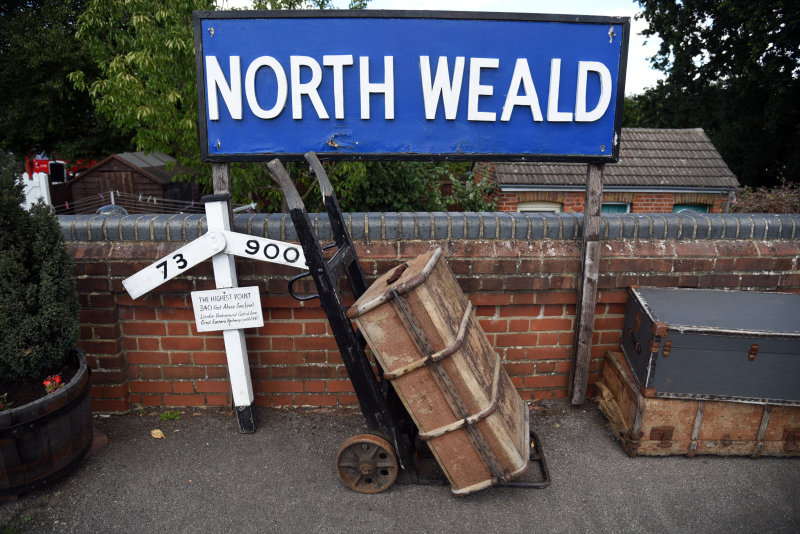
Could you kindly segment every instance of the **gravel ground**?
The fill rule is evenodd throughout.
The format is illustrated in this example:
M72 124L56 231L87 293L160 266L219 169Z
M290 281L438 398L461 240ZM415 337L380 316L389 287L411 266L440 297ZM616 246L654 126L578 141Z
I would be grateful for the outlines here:
M493 488L462 498L453 497L447 484L396 484L382 494L366 495L347 490L339 481L333 467L336 450L344 440L365 430L358 411L258 409L259 430L254 434L240 434L233 414L221 412L184 413L178 421L161 421L156 414L96 417L95 427L106 435L109 443L83 460L76 471L55 484L0 505L0 532L40 533L249 532L437 532L671 532L798 532L800 521L800 459L702 457L628 458L607 430L604 418L592 403L576 409L561 401L537 405L530 418L544 448L553 481L548 489ZM152 439L150 430L162 429L165 439Z

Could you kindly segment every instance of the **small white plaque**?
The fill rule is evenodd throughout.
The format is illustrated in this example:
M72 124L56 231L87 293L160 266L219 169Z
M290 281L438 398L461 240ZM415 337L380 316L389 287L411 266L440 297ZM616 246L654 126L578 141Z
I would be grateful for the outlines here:
M191 294L195 315L197 330L201 332L224 330L232 330L259 327L264 325L259 293L257 286L199 291L193 291Z

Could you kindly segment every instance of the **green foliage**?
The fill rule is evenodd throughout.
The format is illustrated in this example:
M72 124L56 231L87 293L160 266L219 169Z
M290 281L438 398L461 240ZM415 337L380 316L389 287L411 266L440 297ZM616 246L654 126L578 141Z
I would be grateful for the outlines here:
M658 54L653 59L653 65L667 74L667 78L652 89L634 98L630 113L626 108L626 125L645 127L703 127L741 183L753 185L775 184L781 177L800 181L800 105L800 3L779 1L768 2L700 0L685 3L674 0L638 0L644 9L642 16L649 26L644 35L658 35L662 40Z
M352 163L345 169L338 169L340 185L337 193L344 211L444 211L448 209L464 211L493 211L495 207L490 198L495 186L485 179L476 183L467 169L470 164L460 163L407 162L375 162Z
M494 199L495 185L488 177L483 177L480 181L476 182L472 172L468 172L463 180L455 176L451 176L451 191L450 196L445 199L448 206L449 211L456 211L453 207L458 207L458 211L478 212L483 211L495 211L496 207L496 200Z
M160 413L158 418L162 421L172 421L179 420L181 414L179 410L170 410Z
M40 202L26 212L20 205L23 200L22 186L16 181L13 157L0 153L0 380L14 380L24 378L40 378L58 369L68 357L78 338L78 305L73 274L73 263L64 245L59 224L50 207Z
M166 3L150 0L89 0L79 18L77 35L85 44L99 71L96 77L80 68L70 74L70 80L81 90L88 91L98 112L118 127L135 133L133 139L138 150L167 153L174 156L179 164L197 172L205 172L205 183L210 183L210 170L201 164L197 126L197 101L192 16L193 10L214 9L214 0L176 0Z
M90 77L95 72L89 53L75 36L77 15L84 7L84 0L8 0L0 3L0 113L0 150L14 152L19 158L33 149L68 159L106 156L109 151L124 150L130 147L130 138L97 116L88 94L78 91L67 79L68 73L75 69L85 70Z
M192 12L199 9L214 10L214 0L176 0L165 4L156 0L128 0L122 4L114 0L89 0L79 20L78 35L85 43L99 69L99 74L95 77L80 69L70 74L70 78L77 87L90 93L98 112L119 127L135 132L134 141L138 150L162 152L173 156L188 172L179 174L176 178L182 180L193 178L210 192L212 187L210 166L201 163L197 125L198 110L193 37ZM242 203L257 202L262 210L280 211L282 196L263 163L231 164L233 202ZM285 9L332 8L331 0L257 0L254 4L255 9ZM314 182L300 166L292 165L290 171L300 191L310 191ZM352 0L349 7L362 10L369 0Z
M756 188L744 187L737 192L736 199L731 204L729 211L743 213L769 213L800 214L800 183L789 183L782 179L780 185L773 187L762 187Z

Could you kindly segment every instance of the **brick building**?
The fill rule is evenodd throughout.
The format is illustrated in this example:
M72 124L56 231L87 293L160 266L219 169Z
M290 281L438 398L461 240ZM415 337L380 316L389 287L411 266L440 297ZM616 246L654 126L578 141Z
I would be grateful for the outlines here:
M702 129L645 129L622 128L619 163L606 165L604 171L603 213L674 213L685 209L708 213L724 213L729 196L739 185L737 180ZM498 183L498 210L525 212L583 212L587 165L575 163L478 163L476 167L476 175L488 176Z

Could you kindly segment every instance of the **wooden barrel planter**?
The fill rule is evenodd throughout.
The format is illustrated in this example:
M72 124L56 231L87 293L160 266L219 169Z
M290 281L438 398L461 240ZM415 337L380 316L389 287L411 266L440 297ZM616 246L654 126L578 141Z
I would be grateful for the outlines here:
M0 495L13 495L23 493L44 485L65 475L78 463L91 447L93 435L89 371L83 351L76 348L74 352L79 368L74 377L62 388L33 402L0 413Z

